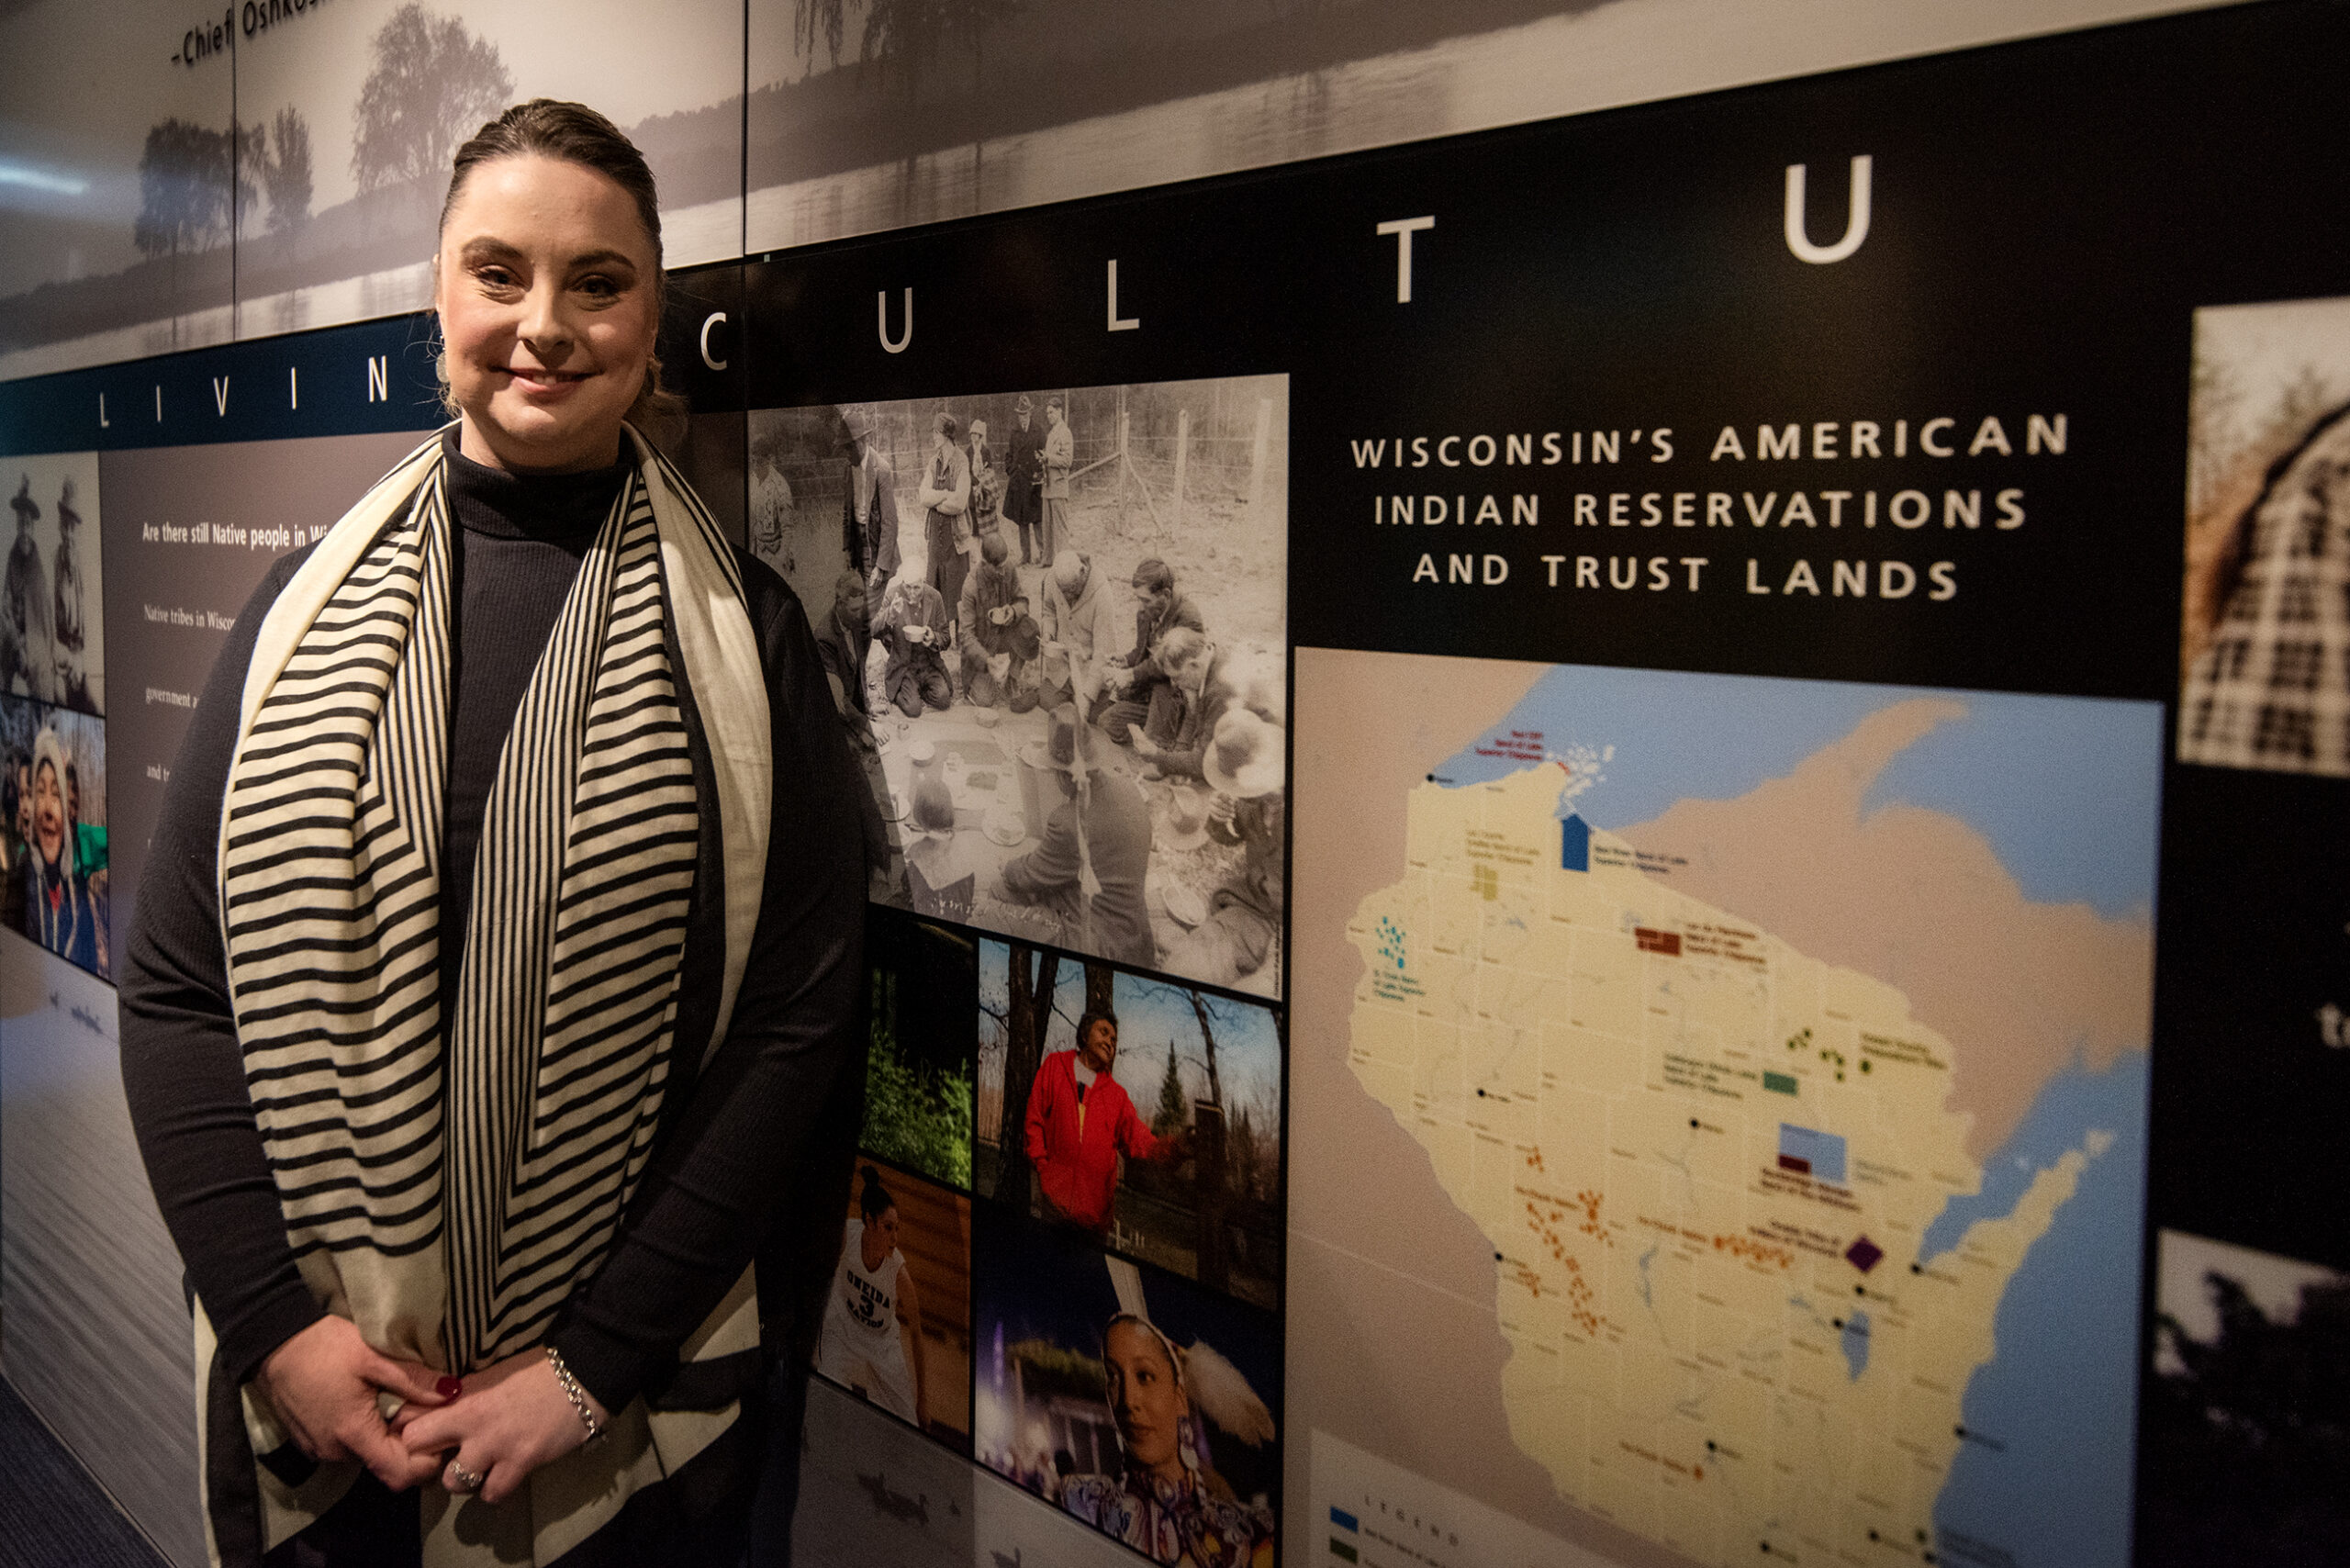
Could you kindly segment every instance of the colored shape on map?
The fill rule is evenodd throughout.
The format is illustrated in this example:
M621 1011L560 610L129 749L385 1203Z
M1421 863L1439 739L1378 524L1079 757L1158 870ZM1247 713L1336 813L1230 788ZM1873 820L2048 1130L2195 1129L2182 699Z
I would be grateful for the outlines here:
M1561 869L1588 873L1590 832L1589 825L1577 814L1572 813L1561 821Z
M1332 1523L1338 1528L1349 1531L1359 1531L1359 1522L1355 1515L1334 1506L1330 1511Z
M1846 1319L1841 1333L1841 1349L1847 1362L1849 1378L1856 1380L1865 1369L1868 1359L1870 1324L1866 1313L1855 1311Z
M1790 1075L1765 1070L1762 1075L1762 1086L1766 1092L1781 1093L1792 1096L1796 1095L1798 1087L1796 1079Z
M1846 1145L1844 1137L1787 1124L1781 1124L1778 1153L1780 1169L1809 1174L1822 1181L1841 1184L1845 1182Z
M1884 1250L1863 1235L1855 1240L1843 1256L1864 1274L1872 1270L1884 1257Z
M1682 939L1679 934L1643 927L1636 927L1634 932L1638 951L1678 958L1682 950Z
M1357 1551L1355 1547L1333 1537L1330 1541L1331 1551L1333 1556L1346 1562L1352 1563L1358 1562L1359 1559Z

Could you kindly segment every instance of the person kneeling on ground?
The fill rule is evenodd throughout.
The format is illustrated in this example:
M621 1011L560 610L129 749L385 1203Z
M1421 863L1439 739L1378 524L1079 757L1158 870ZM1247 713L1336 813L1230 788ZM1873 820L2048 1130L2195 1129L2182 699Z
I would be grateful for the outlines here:
M901 575L891 586L872 622L872 634L889 649L883 679L888 698L909 718L920 717L925 708L941 711L952 705L952 685L943 658L949 636L948 616L941 594L927 583Z
M957 616L964 695L972 704L987 707L1009 706L1013 713L1025 713L1038 705L1039 675L1036 666L1040 637L1014 569L1006 564L1008 547L999 532L980 535L982 560L967 577Z
M1165 958L1169 969L1210 984L1231 986L1259 972L1266 963L1281 920L1284 794L1281 788L1284 731L1248 707L1234 707L1220 718L1203 756L1203 775L1216 791L1209 809L1205 832L1215 842L1242 848L1243 863L1211 897L1206 921L1174 943Z
M1222 651L1195 630L1181 626L1160 637L1153 656L1168 679L1147 721L1129 731L1128 738L1136 755L1151 764L1144 778L1203 779L1205 751L1219 722L1229 711L1243 706L1237 689L1228 675Z

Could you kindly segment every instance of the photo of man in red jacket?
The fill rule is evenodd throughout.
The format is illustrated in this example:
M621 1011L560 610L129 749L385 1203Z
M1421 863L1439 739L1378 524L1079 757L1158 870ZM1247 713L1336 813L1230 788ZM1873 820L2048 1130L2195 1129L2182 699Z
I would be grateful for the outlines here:
M1174 1163L1189 1157L1192 1138L1189 1127L1165 1138L1155 1137L1112 1072L1118 1049L1118 1025L1114 1014L1089 1012L1081 1015L1077 1025L1078 1048L1050 1053L1042 1061L1028 1096L1025 1126L1026 1153L1038 1176L1047 1214L1107 1239L1113 1224L1119 1157Z

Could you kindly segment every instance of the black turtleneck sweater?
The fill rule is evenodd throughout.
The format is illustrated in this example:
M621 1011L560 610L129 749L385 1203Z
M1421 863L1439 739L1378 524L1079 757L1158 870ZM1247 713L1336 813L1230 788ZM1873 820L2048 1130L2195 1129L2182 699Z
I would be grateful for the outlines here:
M677 1044L656 1149L603 1269L576 1290L551 1339L586 1386L613 1412L662 1381L683 1338L702 1321L772 1230L799 1242L761 1255L763 1302L806 1293L811 1281L771 1276L822 1271L822 1238L837 1243L846 1145L837 1123L855 1116L856 1036L864 893L859 778L849 759L807 619L795 596L763 563L736 552L766 679L777 768L770 846L760 920L727 1039L700 1067L723 947L722 867L714 832L706 834L688 920ZM121 973L123 1072L133 1120L159 1205L219 1341L216 1365L241 1383L280 1344L321 1315L297 1271L246 1089L229 1003L218 910L217 836L242 683L261 623L307 551L277 562L242 611L214 668L168 784ZM460 954L483 812L520 699L585 556L619 492L625 467L566 476L516 476L475 464L457 454L453 431L447 442L454 542L454 625L441 952ZM701 711L680 685L704 798L710 799L706 737L727 715ZM457 965L443 962L444 999Z

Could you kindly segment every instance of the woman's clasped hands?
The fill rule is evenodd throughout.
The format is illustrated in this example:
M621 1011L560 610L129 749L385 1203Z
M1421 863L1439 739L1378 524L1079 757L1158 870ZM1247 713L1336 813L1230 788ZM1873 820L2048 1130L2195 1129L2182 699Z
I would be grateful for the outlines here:
M462 1379L458 1394L431 1408L404 1408L391 1424L412 1456L441 1456L440 1483L452 1493L477 1493L494 1506L510 1497L534 1470L577 1449L588 1440L588 1429L542 1348L532 1348ZM610 1417L592 1395L585 1395L599 1431Z
M579 1448L589 1431L542 1348L532 1348L461 1379L375 1351L348 1320L329 1315L286 1341L264 1361L256 1378L301 1451L321 1462L358 1459L388 1488L397 1491L435 1480L452 1494L478 1494L494 1505L511 1495L536 1468ZM402 1402L388 1422L379 1413L382 1394ZM582 1391L599 1428L610 1418L599 1402Z

